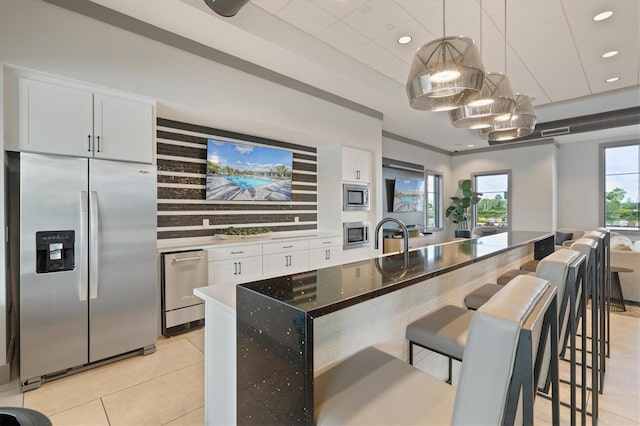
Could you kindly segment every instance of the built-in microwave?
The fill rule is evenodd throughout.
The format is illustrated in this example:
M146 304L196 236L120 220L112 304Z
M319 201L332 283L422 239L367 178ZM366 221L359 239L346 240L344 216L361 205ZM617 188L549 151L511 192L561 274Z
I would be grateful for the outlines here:
M369 211L370 207L369 198L369 185L365 184L343 184L343 211Z
M349 249L369 246L369 222L345 222L343 225L343 249Z

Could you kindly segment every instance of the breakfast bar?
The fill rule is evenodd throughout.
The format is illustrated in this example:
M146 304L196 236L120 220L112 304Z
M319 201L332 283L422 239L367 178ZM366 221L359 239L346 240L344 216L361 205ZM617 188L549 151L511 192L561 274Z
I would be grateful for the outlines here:
M550 233L517 231L429 246L410 251L408 255L398 254L227 287L212 286L198 289L194 292L206 301L206 380L205 415L207 424L239 423L244 424L314 424L314 377L340 360L367 346L375 346L401 359L406 359L408 345L404 337L406 325L417 318L446 304L461 305L464 296L507 270L533 258L540 259L553 251L553 237ZM416 365L434 375L445 377L445 363L438 357L424 351L416 354Z

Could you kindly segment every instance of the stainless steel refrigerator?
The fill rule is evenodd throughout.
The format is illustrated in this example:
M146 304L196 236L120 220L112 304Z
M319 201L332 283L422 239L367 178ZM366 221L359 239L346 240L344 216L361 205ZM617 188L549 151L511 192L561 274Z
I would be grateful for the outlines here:
M138 350L148 354L154 351L158 328L156 229L156 171L153 165L24 153L9 153L9 249L11 286L19 312L18 321L19 372L22 389L27 390L38 386L47 377L66 373L112 357Z

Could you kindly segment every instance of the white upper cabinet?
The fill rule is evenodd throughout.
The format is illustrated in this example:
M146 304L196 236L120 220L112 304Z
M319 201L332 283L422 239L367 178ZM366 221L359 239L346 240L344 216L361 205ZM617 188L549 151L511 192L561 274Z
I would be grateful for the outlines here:
M26 151L78 156L90 156L92 152L93 126L93 93L90 91L21 78L19 79L18 122L19 148Z
M153 148L153 105L125 98L101 94L94 94L94 130L95 136L94 155L98 158L151 163Z
M369 183L371 178L372 156L371 152L347 147L342 147L342 180L349 182L356 182Z
M153 163L154 153L154 104L137 98L108 92L65 82L56 82L20 77L18 81L18 145L16 150L147 163Z

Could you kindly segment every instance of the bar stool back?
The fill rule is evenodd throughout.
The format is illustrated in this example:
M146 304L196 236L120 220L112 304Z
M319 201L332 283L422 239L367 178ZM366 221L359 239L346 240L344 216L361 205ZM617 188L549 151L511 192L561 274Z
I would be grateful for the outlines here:
M547 335L551 335L552 353L557 351L557 306L556 289L545 280L536 277L522 276L510 283L503 291L474 314L470 325L468 344L457 390L446 384L390 355L372 347L362 350L315 378L314 417L318 425L388 424L425 425L448 424L533 424L533 403L535 395L535 383L540 372L541 353L545 350ZM557 356L552 363L554 396L558 392L557 375ZM559 407L553 403L553 423L559 423Z

